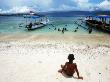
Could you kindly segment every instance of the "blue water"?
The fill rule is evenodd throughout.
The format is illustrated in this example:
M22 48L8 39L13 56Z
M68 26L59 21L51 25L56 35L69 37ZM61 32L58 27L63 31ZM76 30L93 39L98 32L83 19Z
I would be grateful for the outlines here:
M27 23L25 18L21 17L5 16L0 16L0 34L16 34L17 32L17 34L21 33L19 34L23 33L28 34L28 33L35 34L40 34L38 33L46 35L44 34L62 34L62 32L57 30L59 29L58 28L62 30L63 28L67 28L69 30L63 34L70 34L68 33L73 34L77 34L75 35L79 34L81 35L85 34L89 34L87 29L85 28L89 28L84 24L86 23L80 23L83 21L78 19L84 19L84 17L49 17L50 22L49 23L47 26L37 29L33 31L28 31L25 27L26 23ZM106 34L100 31L98 31L94 29L93 30L92 34ZM77 21L79 25L80 24L84 27L79 26L76 24L74 24L74 21ZM78 27L79 28L76 33L75 31L74 33L74 30ZM27 18L28 22L33 21L35 20L28 19ZM56 27L56 31L55 29Z

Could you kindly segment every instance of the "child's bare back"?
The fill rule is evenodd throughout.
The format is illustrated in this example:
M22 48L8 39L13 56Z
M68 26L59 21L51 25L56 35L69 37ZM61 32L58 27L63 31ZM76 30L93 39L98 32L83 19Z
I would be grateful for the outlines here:
M78 78L78 79L82 79L84 78L79 76L79 71L78 71L76 63L73 63L74 58L75 59L73 54L69 54L68 58L69 60L69 62L66 62L65 65L61 65L61 67L62 69L57 72L63 73L62 72L69 76L73 76L73 75L76 71Z

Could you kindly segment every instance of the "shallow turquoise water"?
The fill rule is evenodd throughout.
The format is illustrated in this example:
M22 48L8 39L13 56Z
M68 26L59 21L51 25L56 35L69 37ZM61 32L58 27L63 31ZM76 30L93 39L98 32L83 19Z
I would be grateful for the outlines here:
M23 33L27 34L25 33L29 34L27 33L32 34L45 34L43 35L48 34L62 34L62 32L57 30L59 29L58 28L62 30L63 28L67 28L69 30L64 33L65 34L69 34L67 33L73 34L77 34L75 35L79 34L81 35L86 34L88 35L89 34L87 29L84 28L89 28L85 25L86 24L81 22L83 21L78 19L84 19L84 17L49 17L50 22L49 23L47 26L37 29L33 31L28 31L25 27L26 23L27 23L25 18L21 17L13 17L9 16L11 17L5 16L0 16L0 34L13 34L17 33L19 34ZM102 32L101 32L94 29L93 30L92 34L107 34ZM80 24L84 27L79 26L76 24L74 24L74 21L77 21L79 25ZM74 33L74 30L78 27L79 28L76 33L75 31ZM30 19L26 19L29 21L27 22L33 21L35 20ZM56 27L56 31L55 29Z

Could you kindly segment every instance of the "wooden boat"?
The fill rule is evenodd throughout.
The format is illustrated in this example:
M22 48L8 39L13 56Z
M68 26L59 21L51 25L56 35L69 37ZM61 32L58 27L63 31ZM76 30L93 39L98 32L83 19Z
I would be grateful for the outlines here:
M26 28L29 30L34 30L41 27L46 26L42 23L38 23L32 24L31 23L28 25L26 25Z
M44 18L44 16L42 20L42 16L38 22L35 21L34 23L30 22L30 23L26 25L26 28L29 30L34 30L38 28L46 26L49 22L49 19L48 18ZM36 19L38 17L34 18L36 17L33 18Z
M90 26L88 27L93 27L99 30L105 31L110 33L110 24L108 24L106 23L106 19L107 17L100 16L101 19L102 17L102 21L93 20L93 17L91 20L89 16L89 19L85 20L86 21L86 25ZM105 18L105 22L104 20Z

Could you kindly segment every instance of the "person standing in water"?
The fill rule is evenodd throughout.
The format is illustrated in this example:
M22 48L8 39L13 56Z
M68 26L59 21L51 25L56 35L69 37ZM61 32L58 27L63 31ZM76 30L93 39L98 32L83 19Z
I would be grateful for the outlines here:
M75 63L73 63L74 58L75 59L73 54L69 54L68 58L69 62L66 62L65 65L61 65L62 70L61 68L58 72L63 73L69 76L73 76L73 75L76 71L78 78L78 79L82 79L83 81L83 77L79 76L79 72L77 68L77 64Z

